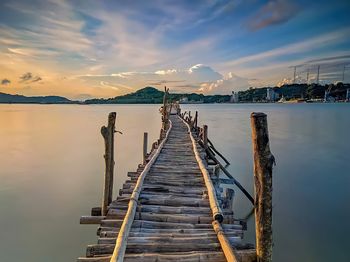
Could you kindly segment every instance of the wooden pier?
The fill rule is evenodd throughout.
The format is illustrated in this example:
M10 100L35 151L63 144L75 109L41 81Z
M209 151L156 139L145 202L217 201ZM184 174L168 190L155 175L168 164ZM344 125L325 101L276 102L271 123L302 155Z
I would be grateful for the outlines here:
M271 261L272 237L270 213L258 214L260 226L267 220L269 224L257 241L260 246L263 241L264 249L257 252L252 244L244 244L242 240L246 225L245 221L235 219L232 207L234 192L232 188L222 189L221 184L236 185L251 200L255 201L222 165L216 156L228 162L216 149L208 137L208 126L198 127L198 113L193 117L189 114L181 112L178 104L167 102L166 95L168 90L165 90L162 118L163 124L159 139L152 146L151 152L147 153L147 132L144 136L144 159L135 172L128 172L129 179L122 185L117 198L112 201L113 175L113 138L115 130L115 113L110 114L108 127L102 127L101 131L105 140L106 150L105 154L106 166L104 195L101 207L93 208L90 216L81 216L80 224L98 224L97 234L98 240L97 244L88 245L85 257L79 257L78 261L104 262L114 261L238 261L242 262L259 261ZM265 175L260 165L254 169L257 173ZM220 168L225 172L227 179L219 175ZM271 202L265 203L264 210L269 207L272 213ZM259 132L255 132L256 141L259 145ZM265 186L265 184L260 185L255 178L255 187ZM262 190L256 190L256 198L260 194ZM255 117L252 114L252 124Z

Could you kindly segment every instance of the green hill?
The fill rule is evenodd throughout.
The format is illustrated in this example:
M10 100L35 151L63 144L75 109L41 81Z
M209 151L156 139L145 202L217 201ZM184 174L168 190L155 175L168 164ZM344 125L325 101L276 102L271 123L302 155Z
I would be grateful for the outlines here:
M0 103L29 103L50 104L63 104L74 103L74 102L64 97L56 96L37 96L29 97L21 95L13 95L4 93L0 93Z
M85 101L86 104L155 104L162 103L164 92L152 87L145 87L133 93L127 94L122 96L118 96L113 98L103 99L90 99Z
M163 101L164 92L157 89L153 87L148 86L137 91L136 92L125 95L107 99L92 99L84 101L87 104L161 104ZM171 101L178 101L182 98L186 97L189 101L193 102L214 103L227 102L231 99L229 95L210 95L206 96L202 94L190 93L177 94L175 93L170 93L168 97Z

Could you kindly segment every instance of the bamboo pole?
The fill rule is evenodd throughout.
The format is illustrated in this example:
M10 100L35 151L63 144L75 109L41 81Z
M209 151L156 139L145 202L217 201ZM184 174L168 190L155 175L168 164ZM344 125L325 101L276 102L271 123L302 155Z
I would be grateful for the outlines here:
M193 150L204 180L208 193L209 202L211 210L213 215L213 219L218 221L221 222L223 221L223 214L217 199L216 192L211 179L208 171L204 164L204 163L198 151L196 143L194 138L190 129L190 125L185 121L183 122L187 125L190 136L190 138L192 142Z
M221 170L223 171L225 175L233 180L235 185L239 188L250 201L254 206L254 199L244 187L232 176L229 172L220 162L214 155L211 150L207 149L206 152L211 159L217 164L219 165Z
M110 262L122 262L124 259L128 236L135 216L138 200L140 193L142 189L143 182L151 167L156 160L162 150L163 146L167 139L169 134L172 127L171 121L169 121L169 128L164 138L158 147L157 150L145 167L139 176L130 199L128 206L127 212L125 216L118 235L113 253Z
M113 186L113 179L114 163L115 165L114 158L114 136L115 130L116 112L111 112L108 117L108 126L101 126L101 133L104 139L105 145L105 152L104 156L105 162L105 174L104 187L102 205L102 212L101 210L102 215L106 215L108 206L112 202Z
M251 116L252 138L254 162L254 172L255 204L255 213L256 235L257 262L272 262L272 180L272 169L275 159L270 151L268 130L266 113L252 113Z
M146 164L147 154L148 138L148 133L146 132L144 132L143 141L143 164Z
M228 160L215 148L213 144L208 137L208 142L210 147L214 152L220 156L223 161L224 159L224 162L228 165L230 164Z
M227 238L221 225L218 221L213 221L212 223L214 230L217 235L219 242L223 251L227 261L232 262L239 262L238 256L236 252Z

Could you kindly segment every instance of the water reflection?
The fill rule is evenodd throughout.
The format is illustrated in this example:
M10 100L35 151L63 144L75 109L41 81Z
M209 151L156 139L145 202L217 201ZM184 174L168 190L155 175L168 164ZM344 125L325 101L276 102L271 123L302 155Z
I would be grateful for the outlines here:
M117 129L122 131L123 135L116 135L116 159L115 196L126 177L126 173L135 169L142 158L142 144L143 132L149 132L149 141L153 142L159 136L160 118L157 105L108 105L88 106L66 105L0 105L0 215L1 232L0 243L0 261L73 261L83 253L87 244L96 242L96 226L79 226L80 215L89 213L91 207L100 205L103 182L103 140L100 134L100 127L106 123L108 112L117 111ZM347 261L346 249L350 244L348 239L350 212L346 200L350 198L350 160L349 156L350 104L300 105L184 105L183 110L198 110L200 123L209 125L209 138L231 163L228 169L252 194L252 159L249 116L252 111L262 111L268 114L271 148L278 164L274 169L274 261ZM251 211L251 203L236 189L235 209L241 219ZM254 241L254 220L251 215L248 221L249 232L245 236L247 241Z

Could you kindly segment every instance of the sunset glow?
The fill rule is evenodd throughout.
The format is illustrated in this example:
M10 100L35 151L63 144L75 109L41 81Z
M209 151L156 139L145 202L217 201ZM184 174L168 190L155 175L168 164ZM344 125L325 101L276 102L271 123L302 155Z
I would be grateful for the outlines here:
M350 75L346 68L350 61L350 1L291 1L287 0L267 1L129 1L86 0L82 1L49 0L17 1L3 0L0 5L0 92L27 95L61 95L73 99L84 99L94 97L112 97L131 92L146 86L153 86L160 89L165 85L175 92L200 92L214 94L228 94L233 90L243 90L251 86L258 87L288 83L293 77L293 67L297 65L297 81L304 82L309 69L311 82L315 78L317 65L321 66L320 78L322 83L331 83L341 80L344 68L346 81L350 82Z

